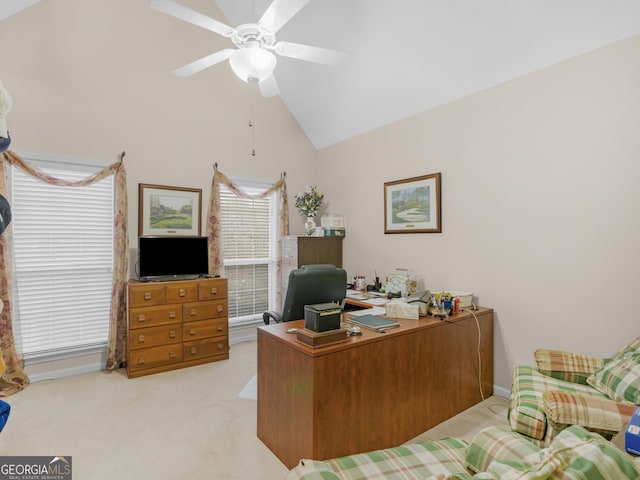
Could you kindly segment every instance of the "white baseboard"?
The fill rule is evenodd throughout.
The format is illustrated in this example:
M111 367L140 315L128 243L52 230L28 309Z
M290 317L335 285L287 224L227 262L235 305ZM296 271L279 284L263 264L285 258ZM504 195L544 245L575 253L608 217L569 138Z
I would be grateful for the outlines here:
M257 334L253 333L255 334L251 334L242 336L230 336L229 340L229 344L232 345L242 343L242 342L257 341Z
M510 399L510 389L506 389L495 385L493 387L493 391L494 395L505 398L508 400Z
M105 361L102 354L90 355L77 357L60 361L55 361L30 365L25 365L25 371L29 377L31 383L89 373L100 371L105 368Z
M247 324L233 325L229 325L229 344L231 345L249 341L257 341L257 327L264 324L261 319L260 321L252 322Z

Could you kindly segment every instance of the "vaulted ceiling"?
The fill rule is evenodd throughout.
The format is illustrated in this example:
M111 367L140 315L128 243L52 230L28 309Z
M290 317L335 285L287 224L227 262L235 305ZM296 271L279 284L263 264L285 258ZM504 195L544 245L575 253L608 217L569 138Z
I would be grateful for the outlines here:
M283 101L317 148L322 148L363 133L617 41L640 34L640 2L636 0L312 0L278 32L278 39L345 51L350 53L349 61L342 67L328 67L280 56L274 72ZM225 18L216 18L233 26L258 20L272 0L214 0ZM37 2L37 0L1 0L0 5L0 20ZM219 75L233 75L230 69L215 65ZM213 8L199 11L208 16L219 15L218 9ZM196 8L191 0L175 0L186 6Z

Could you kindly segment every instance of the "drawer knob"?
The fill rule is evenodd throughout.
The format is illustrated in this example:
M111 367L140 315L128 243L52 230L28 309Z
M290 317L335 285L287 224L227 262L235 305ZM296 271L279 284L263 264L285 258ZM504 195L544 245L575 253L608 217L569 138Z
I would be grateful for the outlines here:
M172 351L168 353L170 354L169 355L170 359L172 359L176 358L176 353Z
M138 343L144 343L145 339L144 335L140 334L138 337Z
M182 297L186 296L186 292L185 290L181 288L179 291L179 296Z
M176 318L176 312L172 310L172 311L169 312L169 318L172 319Z
M190 316L195 316L197 313L197 309L195 308L191 308L190 312Z
M138 322L143 322L147 319L145 319L145 315L143 314L139 314L137 318L138 320Z
M197 330L194 328L192 328L189 333L191 336L192 334L192 336L197 334Z
M171 330L169 333L169 338L173 339L174 338L176 337L176 332L175 330Z
M210 293L214 295L218 293L218 289L215 287L211 287L210 292Z
M144 357L142 356L140 357L139 357L138 361L138 365L144 365L145 363Z
M149 292L145 292L144 295L144 300L150 300L152 298L152 294Z
M217 346L218 350L222 350L224 349L224 345L222 343L218 343Z
M222 326L218 325L217 327L217 331L220 332L224 331L223 330Z
M217 311L218 313L222 313L224 309L222 305L218 305L217 307Z
M190 351L191 355L196 355L197 353L197 348L195 347L191 347Z

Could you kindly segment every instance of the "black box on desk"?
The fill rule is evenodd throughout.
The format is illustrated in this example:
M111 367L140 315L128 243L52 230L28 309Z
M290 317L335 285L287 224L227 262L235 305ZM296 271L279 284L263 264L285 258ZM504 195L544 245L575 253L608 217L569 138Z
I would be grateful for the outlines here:
M327 303L310 305L305 305L304 310L304 327L315 332L322 332L339 329L341 321L341 308L339 304L332 302Z

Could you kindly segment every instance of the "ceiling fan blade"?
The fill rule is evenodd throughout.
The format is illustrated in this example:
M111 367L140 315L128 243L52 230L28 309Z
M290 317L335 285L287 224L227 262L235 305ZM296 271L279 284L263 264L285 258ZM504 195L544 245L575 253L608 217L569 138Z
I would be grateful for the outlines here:
M224 49L185 65L173 71L173 74L180 77L186 77L192 75L227 59L235 52L235 49Z
M151 8L158 11L217 33L225 37L230 37L235 33L235 29L214 19L189 8L183 6L171 0L153 0L151 4Z
M348 59L349 55L345 52L288 42L278 42L275 46L275 52L280 55L297 59L333 66L340 66Z
M273 0L273 1L262 16L258 23L261 26L275 33L305 6L311 0Z
M259 83L260 90L263 97L270 97L279 95L279 89L273 74L271 75Z

